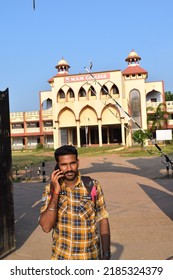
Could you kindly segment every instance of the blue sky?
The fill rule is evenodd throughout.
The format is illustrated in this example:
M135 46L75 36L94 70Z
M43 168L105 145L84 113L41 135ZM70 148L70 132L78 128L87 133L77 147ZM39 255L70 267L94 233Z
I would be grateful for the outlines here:
M0 50L0 91L8 87L10 95L10 112L39 110L39 91L50 90L48 80L57 73L55 67L60 59L64 57L70 65L70 74L85 73L84 67L89 65L91 59L93 63L92 71L123 70L127 67L125 59L133 48L142 59L140 62L140 66L148 71L149 75L147 81L164 81L165 91L169 91L173 92L173 75L172 71L173 61L173 18L172 14L173 8L173 0L160 1L156 0L147 0L143 1L129 0L118 1L114 0L66 0L62 1L56 0L35 0L36 4L36 8L34 12L32 5L32 0L1 0L0 7L0 33L1 37Z

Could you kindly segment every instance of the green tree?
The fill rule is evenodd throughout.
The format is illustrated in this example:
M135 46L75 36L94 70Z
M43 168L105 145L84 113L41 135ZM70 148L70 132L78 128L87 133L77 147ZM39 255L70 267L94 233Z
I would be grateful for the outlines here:
M173 101L173 93L170 92L172 91L169 91L165 92L165 100L168 101Z
M147 119L148 127L151 127L151 130L153 132L159 129L166 128L167 128L167 124L169 116L169 114L166 109L166 105L165 103L161 103L156 107L158 108L155 108L151 106L147 107ZM151 126L150 125L151 123Z
M145 143L145 140L150 139L152 135L152 133L148 130L143 130L145 131L139 130L137 130L133 133L132 138L134 142L136 142L141 145L141 148L143 148Z

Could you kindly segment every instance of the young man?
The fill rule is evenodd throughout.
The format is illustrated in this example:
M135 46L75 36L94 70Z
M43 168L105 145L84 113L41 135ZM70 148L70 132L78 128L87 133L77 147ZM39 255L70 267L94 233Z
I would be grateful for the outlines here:
M43 194L43 205L41 209L40 221L39 222L43 230L48 233L53 229L52 260L91 260L102 259L109 260L111 256L110 249L110 231L108 217L103 194L102 189L98 181L94 180L90 183L95 189L95 193L89 193L84 180L83 181L78 169L79 165L78 154L76 148L70 145L66 145L57 149L54 154L57 163L56 170L51 173L51 183L45 187L45 190Z

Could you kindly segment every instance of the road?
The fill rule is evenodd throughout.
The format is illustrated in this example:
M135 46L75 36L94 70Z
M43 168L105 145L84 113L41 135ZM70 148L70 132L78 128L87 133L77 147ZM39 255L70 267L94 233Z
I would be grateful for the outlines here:
M98 179L102 185L107 204L107 208L110 214L111 238L112 259L127 260L144 259L148 260L171 259L173 255L173 177L167 178L165 175L165 166L163 166L159 157L141 158L123 158L114 154L103 155L105 156L92 157L88 157L80 159L80 170L83 175L88 175ZM6 259L50 259L51 235L44 234L38 225L39 210L41 205L41 196L45 183L41 182L14 183L15 229L16 227L16 251L9 255ZM51 163L46 166L46 174L50 174L54 164Z

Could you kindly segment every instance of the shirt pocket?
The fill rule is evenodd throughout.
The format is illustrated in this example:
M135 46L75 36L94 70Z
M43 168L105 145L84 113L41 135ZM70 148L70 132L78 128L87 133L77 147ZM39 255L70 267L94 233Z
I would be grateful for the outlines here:
M93 219L94 217L94 204L92 200L88 200L84 199L81 201L80 202L78 210L79 208L79 214L80 218L87 220L89 219Z
M60 196L58 204L58 213L61 215L65 213L67 213L67 196L65 195L60 195Z

